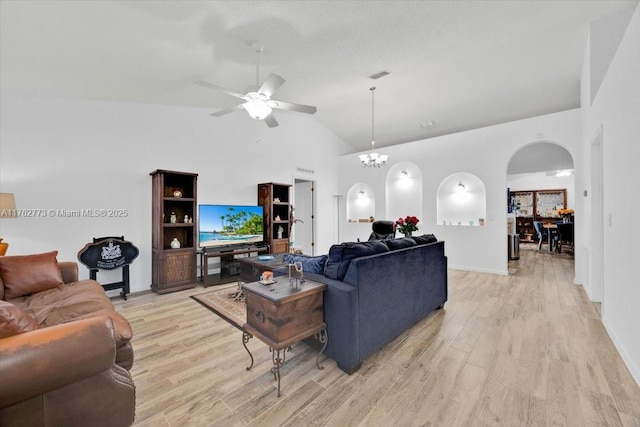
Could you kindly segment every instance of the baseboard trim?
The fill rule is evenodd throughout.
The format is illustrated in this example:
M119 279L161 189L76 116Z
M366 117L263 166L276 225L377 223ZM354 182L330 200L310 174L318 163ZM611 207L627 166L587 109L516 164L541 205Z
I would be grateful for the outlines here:
M631 356L626 352L625 348L615 333L606 320L606 318L602 317L602 322L608 334L626 366L637 385L640 387L640 367L636 366Z
M508 275L509 273L508 269L506 270L496 270L479 268L466 266L453 265L449 264L448 268L455 270L470 271L477 272L494 274L499 275Z

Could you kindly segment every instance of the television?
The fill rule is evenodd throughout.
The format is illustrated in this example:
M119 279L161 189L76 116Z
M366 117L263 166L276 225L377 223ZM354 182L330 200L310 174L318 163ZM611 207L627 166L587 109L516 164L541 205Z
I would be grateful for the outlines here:
M264 242L264 218L262 206L227 205L200 204L199 209L198 221L199 247L214 247L243 244L252 244Z

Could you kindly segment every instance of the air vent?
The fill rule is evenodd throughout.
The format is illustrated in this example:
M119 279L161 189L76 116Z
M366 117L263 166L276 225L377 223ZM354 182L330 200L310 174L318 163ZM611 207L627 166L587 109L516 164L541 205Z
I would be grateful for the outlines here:
M390 72L386 71L382 71L373 74L367 77L370 79L376 80L381 78L390 74Z

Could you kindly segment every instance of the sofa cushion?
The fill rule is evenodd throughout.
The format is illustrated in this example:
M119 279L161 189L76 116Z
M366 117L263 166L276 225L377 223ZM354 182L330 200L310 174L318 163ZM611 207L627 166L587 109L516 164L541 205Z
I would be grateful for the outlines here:
M283 259L286 263L292 264L299 261L302 265L304 273L312 273L321 274L323 273L328 256L327 255L315 256L311 256L295 254L284 254Z
M366 242L350 242L332 246L329 251L328 258L324 272L325 276L331 279L338 280L342 280L344 277L352 259L390 251L389 248L381 241L373 240Z
M415 244L420 245L432 243L437 241L437 238L432 234L425 234L421 236L413 236L412 239L417 243Z
M410 237L403 237L401 238L391 239L384 241L390 251L416 246L416 242Z
M118 346L125 344L132 338L132 330L130 325L124 317L115 311L114 306L106 295L103 287L96 280L88 279L65 284L60 286L28 296L19 297L10 302L25 311L33 314L37 323L44 327L49 327L77 320L101 316L112 317L116 341Z
M54 251L46 253L20 256L10 256L0 257L0 275L4 286L5 294L4 298L7 300L53 288L63 284L62 274L56 259L58 251Z
M0 339L22 333L39 329L39 326L35 319L15 305L5 301L0 301Z

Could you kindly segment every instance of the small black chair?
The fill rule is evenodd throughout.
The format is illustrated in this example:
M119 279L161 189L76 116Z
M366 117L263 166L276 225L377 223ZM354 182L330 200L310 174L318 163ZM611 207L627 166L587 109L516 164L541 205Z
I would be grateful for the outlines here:
M368 240L382 240L391 239L395 238L395 233L396 229L394 221L381 220L379 221L374 221L372 224L372 232Z
M558 226L559 239L557 248L557 252L561 252L562 248L565 244L571 248L575 247L574 246L574 223L560 223L556 225Z

